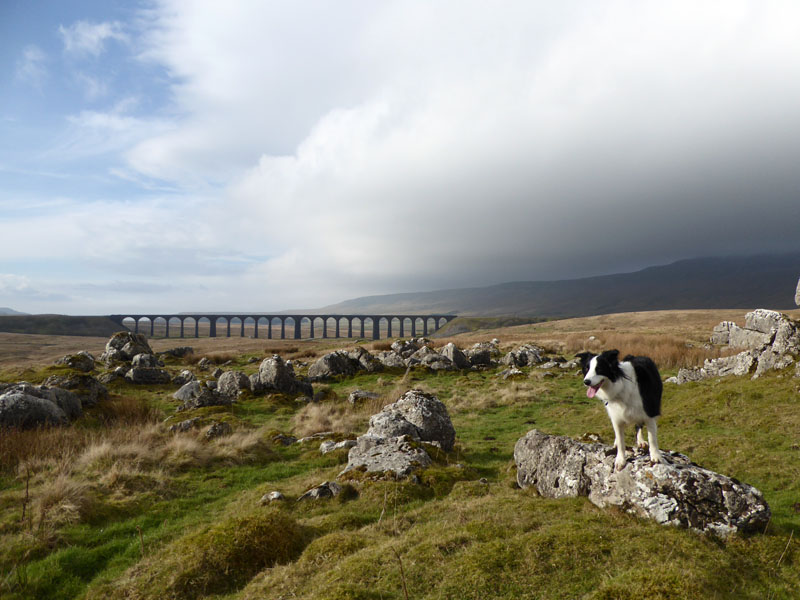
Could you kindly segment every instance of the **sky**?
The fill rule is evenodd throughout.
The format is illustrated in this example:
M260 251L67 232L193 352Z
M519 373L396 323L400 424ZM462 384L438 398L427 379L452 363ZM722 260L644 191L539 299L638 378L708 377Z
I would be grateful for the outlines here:
M507 281L563 279L629 271L690 257L800 251L800 3L775 1L509 1L194 0L123 1L119 0L0 0L0 305L31 313L96 314L159 311L261 311L314 308L365 295L491 285Z

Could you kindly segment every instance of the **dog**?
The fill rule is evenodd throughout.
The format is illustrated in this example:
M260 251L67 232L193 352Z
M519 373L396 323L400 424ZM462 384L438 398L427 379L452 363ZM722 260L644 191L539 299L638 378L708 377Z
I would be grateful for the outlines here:
M661 411L661 400L663 387L660 375L654 361L647 357L627 355L619 362L619 350L608 350L597 355L590 352L583 352L576 355L581 361L581 366L588 398L598 397L604 403L615 433L615 444L617 451L614 467L618 471L624 469L626 462L625 456L624 427L631 424L636 426L637 445L640 449L649 446L651 463L665 463L658 446L656 420ZM646 425L649 443L645 443L641 429Z

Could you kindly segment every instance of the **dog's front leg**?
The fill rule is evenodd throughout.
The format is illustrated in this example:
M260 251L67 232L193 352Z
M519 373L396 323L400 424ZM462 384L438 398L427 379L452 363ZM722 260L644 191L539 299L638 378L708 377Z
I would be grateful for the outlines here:
M657 433L657 426L655 417L647 420L647 429L649 444L651 463L655 464L665 462L658 446Z
M625 453L626 449L624 439L624 428L622 424L613 419L612 420L612 424L615 434L615 444L617 451L615 462L615 470L620 471L624 469L626 464Z

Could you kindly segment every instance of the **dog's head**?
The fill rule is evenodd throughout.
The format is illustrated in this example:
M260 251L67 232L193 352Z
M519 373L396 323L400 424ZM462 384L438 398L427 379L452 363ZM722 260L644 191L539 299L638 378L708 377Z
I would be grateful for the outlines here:
M581 366L584 379L584 383L587 387L587 396L592 399L607 381L615 382L624 375L619 365L619 350L607 350L598 355L588 352L583 352L576 355L581 361Z

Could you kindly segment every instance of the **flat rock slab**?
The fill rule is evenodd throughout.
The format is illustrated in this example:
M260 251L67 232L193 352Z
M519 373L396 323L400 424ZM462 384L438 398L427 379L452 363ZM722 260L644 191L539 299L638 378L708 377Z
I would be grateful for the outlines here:
M724 537L737 532L763 531L769 520L771 512L760 491L749 485L693 464L685 455L661 450L669 464L652 465L647 454L631 457L622 471L614 471L615 448L599 443L583 443L564 436L552 436L533 429L516 443L514 455L518 471L517 480L521 488L533 487L543 496L553 498L587 496L592 503L602 508L615 506L635 515L652 519L662 524L679 526Z

